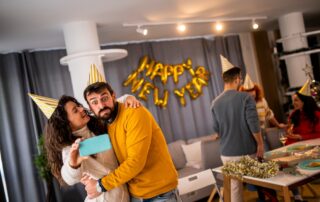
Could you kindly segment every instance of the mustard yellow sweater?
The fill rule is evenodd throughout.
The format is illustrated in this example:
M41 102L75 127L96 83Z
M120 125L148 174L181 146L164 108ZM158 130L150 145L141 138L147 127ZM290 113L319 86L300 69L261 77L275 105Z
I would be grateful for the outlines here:
M102 178L102 183L107 190L112 189L127 182L130 194L136 197L147 199L169 191L177 187L178 176L167 148L167 145L163 133L151 114L145 107L133 108L125 108L123 104L118 103L118 113L116 118L113 123L108 126L108 132L116 155L120 165L117 169L111 172L106 176Z

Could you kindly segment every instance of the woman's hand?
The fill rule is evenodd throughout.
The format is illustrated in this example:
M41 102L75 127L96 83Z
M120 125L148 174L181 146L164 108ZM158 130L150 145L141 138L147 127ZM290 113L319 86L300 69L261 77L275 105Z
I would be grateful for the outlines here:
M298 140L302 140L302 136L298 134L296 134L290 133L292 134L288 134L287 137L290 139Z
M75 169L76 169L80 167L83 160L88 158L86 157L80 157L79 152L79 143L80 143L82 139L78 138L71 146L69 157L70 157L69 166Z
M283 129L285 129L289 126L287 124L281 123L278 125L278 128Z
M125 103L125 107L128 108L128 107L133 108L137 108L141 106L141 102L137 99L136 98L135 96L129 95L126 99L124 105Z

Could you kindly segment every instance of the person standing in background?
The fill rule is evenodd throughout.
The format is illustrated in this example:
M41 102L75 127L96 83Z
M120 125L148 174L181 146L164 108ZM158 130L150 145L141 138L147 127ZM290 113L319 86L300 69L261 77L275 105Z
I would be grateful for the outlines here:
M239 88L242 82L241 75L241 69L231 64L227 59L220 55L222 66L222 76L224 83L224 91L212 101L211 109L213 118L213 127L214 131L220 138L220 147L221 157L223 164L227 163L229 161L237 161L246 155L255 156L261 158L263 157L264 151L263 142L260 130L260 126L255 101L248 93L238 91ZM231 180L231 201L238 202L243 202L243 189L242 182L235 180Z
M251 78L247 73L245 79L243 86L240 86L239 91L247 92L255 99L256 103L256 107L259 119L260 125L261 131L262 129L262 134L264 142L264 147L265 151L269 151L269 145L267 144L266 137L265 129L269 124L270 123L280 129L284 129L288 126L287 125L282 123L279 123L275 117L273 112L269 107L267 102L263 95L263 92L261 88L258 84L252 82Z

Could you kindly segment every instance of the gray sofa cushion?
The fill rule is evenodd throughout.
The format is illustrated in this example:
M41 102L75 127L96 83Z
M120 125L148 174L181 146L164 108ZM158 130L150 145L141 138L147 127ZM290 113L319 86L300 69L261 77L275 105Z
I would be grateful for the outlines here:
M178 170L184 168L186 165L186 158L182 149L182 144L186 144L187 143L183 140L178 140L169 144L168 143L168 148L174 164L176 169Z

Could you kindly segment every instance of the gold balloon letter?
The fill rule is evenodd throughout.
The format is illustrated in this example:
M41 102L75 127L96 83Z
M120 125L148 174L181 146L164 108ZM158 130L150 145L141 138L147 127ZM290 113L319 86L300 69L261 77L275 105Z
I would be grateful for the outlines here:
M174 90L174 92L178 97L181 105L184 106L186 105L186 102L184 96L185 92L185 88L184 87L179 91L178 89Z
M168 90L164 90L164 96L162 100L160 99L159 98L159 90L156 86L154 89L154 104L161 107L165 108L167 105L168 98L169 94Z
M147 99L147 95L145 94L150 94L150 89L148 88L154 88L154 85L153 84L149 82L145 82L144 86L143 86L141 91L140 92L138 96L139 97L144 100L146 101Z
M157 63L155 66L155 67L150 77L151 80L153 80L155 76L159 76L162 77L163 65L162 63Z
M133 93L140 89L142 84L144 83L144 78L140 79L137 78L139 73L136 71L134 72L128 76L127 80L122 84L125 86L126 86L130 84L131 83L132 83L131 92Z
M183 75L184 70L183 66L179 64L177 66L176 64L173 68L173 79L175 83L178 83L178 79L180 78L178 78L182 73Z

